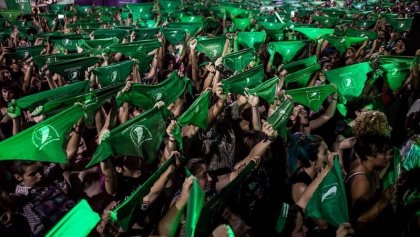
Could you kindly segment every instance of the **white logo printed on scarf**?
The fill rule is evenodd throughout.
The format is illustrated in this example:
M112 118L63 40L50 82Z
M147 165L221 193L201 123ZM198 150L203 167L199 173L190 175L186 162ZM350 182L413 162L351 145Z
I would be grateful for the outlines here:
M32 134L32 141L35 147L41 150L47 145L52 142L56 141L60 141L60 138L55 128L50 125L46 125L44 126L34 130Z
M145 126L141 125L137 125L132 128L130 132L130 136L133 143L137 145L137 147L139 147L146 141L152 140L152 135L151 133Z
M118 78L119 76L119 74L117 70L115 70L111 72L110 76L111 82L115 82Z
M350 77L346 77L348 78L343 79L342 84L343 82L343 88L346 90L350 89L355 88L355 86L353 81Z
M78 71L74 70L76 71L71 71L68 75L69 80L73 81L79 79L79 71Z
M310 104L313 100L314 101L322 99L320 98L320 94L317 90L316 92L307 92L307 99Z
M337 185L336 183L334 184L328 185L321 188L321 203L325 202L324 201L335 197L337 193Z

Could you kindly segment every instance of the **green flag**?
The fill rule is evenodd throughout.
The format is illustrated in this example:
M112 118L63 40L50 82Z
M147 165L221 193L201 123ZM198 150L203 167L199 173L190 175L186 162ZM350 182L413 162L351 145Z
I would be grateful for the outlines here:
M362 27L366 29L369 29L376 24L377 21L375 20L361 20L363 21L359 21L358 24L357 22L355 26L358 27Z
M355 64L348 66L343 67L336 69L330 70L325 73L326 79L332 83L336 84L339 92L341 95L346 96L358 97L362 92L366 82L367 78L366 74L372 71L372 70L368 62L364 62L362 63Z
M336 90L331 84L329 85L317 86L301 88L292 90L287 90L287 94L291 96L292 96L293 100L300 104L304 105L310 108L314 112L318 111L324 101L328 96L336 91Z
M99 83L104 87L112 85L112 84L125 82L129 74L131 73L132 69L133 61L129 60L128 61L124 61L119 63L115 63L107 66L95 68L93 72L98 78L99 79Z
M285 62L289 62L293 60L293 59L300 51L305 45L304 41L281 41L279 42L271 42L269 43L269 47L273 48L276 52L282 55L284 63Z
M222 56L224 50L224 46L226 42L226 38L223 36L219 37L209 38L197 38L197 43L196 50L205 54L213 61Z
M98 163L112 156L121 156L125 155L142 157L149 163L154 161L163 139L166 128L166 124L165 120L170 112L166 109L161 109L153 108L111 130L108 138L102 141L93 155L92 159L87 166L89 167Z
M368 38L356 37L347 37L333 36L329 36L327 35L322 37L326 40L340 52L340 54L343 54L350 46L363 43Z
M43 45L38 45L40 46L34 46L26 47L16 48L14 52L11 53L10 56L11 57L17 60L26 59L35 56L40 55L40 54L44 47Z
M82 5L84 6L79 5L75 5L74 7L76 11L80 14L85 14L83 15L87 14L91 11L92 7L93 6L87 5Z
M239 32L237 37L237 43L248 48L256 48L260 45L264 43L266 39L266 32L264 31L258 31L260 32L255 31L253 32Z
M203 26L203 23L201 22L174 22L168 24L168 28L179 29L180 29L186 32L190 37L194 37L198 32L202 30Z
M157 170L141 185L128 197L114 209L110 211L110 216L111 220L115 221L120 223L121 227L126 231L128 230L131 221L131 217L135 209L137 209L142 202L143 198L149 193L151 188L163 173L167 170L169 166L175 162L175 157L172 157L168 160Z
M400 32L402 32L410 30L413 19L414 18L392 18L394 19L389 19L389 22L395 31Z
M194 237L196 226L197 223L201 213L201 211L204 205L205 194L204 192L199 185L196 179L193 182L187 204L187 213L185 227L185 236L188 237Z
M81 53L69 54L65 54L59 53L59 54L39 55L33 57L33 61L35 65L39 68L41 68L45 65L50 63L53 62L64 60L75 59L89 56L88 53Z
M210 101L212 93L212 91L211 90L207 90L201 94L193 103L182 115L178 117L177 121L178 125L183 126L188 125L186 124L191 124L198 127L202 129L207 129L208 124L207 126L208 110L210 105Z
M263 78L264 78L264 70L263 65L259 65L247 71L237 74L226 79L222 80L224 92L229 93L229 92L239 94L244 94L245 87L246 88L250 88L250 89L255 87L261 83Z
M114 38L106 38L100 39L88 40L82 39L77 41L78 46L90 53L94 54L95 55L100 55L105 52L112 47L118 44L119 40L117 38L113 37Z
M285 23L277 22L267 22L261 21L257 23L262 26L265 30L274 31L279 31L283 29L286 25Z
M231 53L224 56L222 61L224 66L235 72L236 71L241 71L246 68L251 61L255 59L255 51L253 48L250 48L246 49Z
M1 12L0 10L0 15L6 20L9 22L12 22L16 21L16 20L21 14L20 10L2 10Z
M230 6L216 6L211 8L213 9L211 10L215 11L218 17L223 18L224 13L226 13L226 16L232 18L234 18L247 12L246 10Z
M149 40L154 39L156 34L159 32L160 28L139 28L134 30L139 41L140 40Z
M321 182L318 187L314 192L307 205L306 210L306 216L318 219L324 220L336 227L337 227L341 224L349 221L347 199L343 177L339 162L335 157L333 166Z
M286 129L286 125L292 112L294 107L292 101L288 99L286 99L278 106L276 110L267 120L268 123L272 125L273 129L274 129L279 132L279 135L283 138L285 138L287 130Z
M72 127L84 114L83 106L76 105L27 129L1 142L0 143L0 160L23 160L49 162L53 162L64 163L68 162L66 151L67 141L69 133Z
M333 28L338 24L339 20L339 18L335 17L331 17L317 16L313 16L313 19L318 22L324 27L329 28Z
M95 30L94 31L94 38L97 39L102 39L111 38L115 37L120 40L120 43L127 34L127 31L123 29L97 29Z
M420 145L418 144L412 144L411 147L404 158L403 165L404 169L407 171L417 168L420 168Z
M99 58L95 57L85 57L83 58L73 59L54 62L50 63L47 67L54 73L56 73L62 76L68 81L72 82L76 82L84 79L85 76L84 73L87 68L92 66L99 62Z
M239 30L241 31L245 31L251 24L252 19L248 18L235 18L233 21L234 27Z
M191 83L189 79L185 77L183 78L179 78L176 71L175 71L166 79L162 82L156 85L133 84L131 88L128 92L122 93L117 99L117 103L120 107L123 102L127 102L131 104L144 109L148 109L153 107L155 103L159 101L163 101L168 106L181 96L187 88L190 90Z
M314 41L318 40L321 37L325 35L330 35L334 34L334 29L320 28L313 28L301 27L297 27L293 30L300 32L310 39Z
M46 237L83 237L88 236L91 231L97 224L100 220L100 217L98 213L94 212L86 200L83 199L74 207L46 234Z
M382 180L384 190L390 187L395 184L399 177L401 173L401 157L400 152L398 148L394 147L393 150L393 156L392 161L388 167L386 172L385 175Z
M403 86L404 81L409 77L411 72L410 71L411 66L410 64L398 63L391 63L389 64L384 64L380 65L380 69L384 72L381 74L385 77L388 84L391 90L395 91L399 89Z
M273 104L275 99L275 95L279 78L276 76L251 89L247 89L246 92L251 95L256 94L260 97L262 98L270 104Z
M53 89L44 91L23 97L16 100L16 105L23 109L27 109L32 112L37 106L43 105L48 102L60 98L67 98L76 96L85 93L89 91L90 85L89 81L82 81L78 82Z
M128 56L133 57L140 60L141 61L143 61L145 56L149 53L158 48L161 47L161 43L156 39L151 39L153 40L148 40L129 42L131 43L118 44L110 46L111 51L114 52L120 52L125 55ZM138 56L141 55L141 57Z
M126 7L131 10L132 14L133 12L133 17L136 21L138 18L145 19L149 19L153 18L153 14L152 11L154 7L154 3L152 2L148 3L144 2L146 3L134 3L126 4Z
M169 28L162 28L161 31L165 37L165 39L169 41L169 43L173 45L182 44L184 43L186 35L186 33L185 31L181 29Z
M180 16L179 18L180 22L189 22L187 23L195 22L202 23L203 21L203 16Z
M285 83L289 84L290 83L296 83L300 86L306 86L312 75L314 73L319 70L321 68L319 64L315 64L313 65L308 67L304 69L291 73L286 75L285 79Z
M346 30L346 36L353 37L360 37L365 38L366 36L369 40L373 40L377 38L377 33L372 31L358 30L349 28L347 29Z
M251 172L256 166L255 162L251 160L246 166L238 175L237 177L226 186L210 200L205 204L201 211L201 214L198 221L196 229L196 233L199 233L199 236L208 236L214 229L218 225L218 221L220 218L224 208L224 203L231 195L243 182L248 177Z
M312 56L307 58L291 62L284 65L283 65L282 69L285 69L288 73L292 73L306 68L310 66L315 65L317 62L317 58L316 56Z

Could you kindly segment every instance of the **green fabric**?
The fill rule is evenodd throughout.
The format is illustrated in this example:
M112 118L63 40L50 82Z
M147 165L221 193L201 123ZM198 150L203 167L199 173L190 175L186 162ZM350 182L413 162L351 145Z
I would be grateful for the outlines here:
M11 57L18 60L24 59L36 56L40 54L44 47L43 45L38 45L40 46L34 46L17 48L15 51L10 54L10 58Z
M401 163L401 159L400 152L398 148L394 147L393 150L393 156L392 161L386 171L385 175L382 180L384 190L394 185L397 181L401 173L401 167L402 169Z
M196 50L205 54L213 61L222 56L224 48L226 42L226 38L223 36L219 37L209 38L197 38L197 43Z
M127 102L131 104L144 109L148 109L153 107L155 103L159 101L163 101L168 106L181 96L187 88L191 86L191 81L187 78L179 78L175 70L167 79L162 82L156 85L133 84L131 88L128 92L122 93L117 99L117 103L120 107L123 102Z
M76 51L77 49L76 45L80 38L82 38L81 36L79 37L72 38L68 38L62 39L52 40L53 45L54 43L54 48L60 51L63 51L63 49L66 49L70 51Z
M151 19L153 18L153 14L152 12L154 5L154 3L129 3L131 4L126 4L126 6L129 10L130 9L133 14L133 19L136 20L139 18L143 19L143 20L147 19Z
M317 112L326 98L333 93L337 91L336 90L331 84L329 85L317 86L301 88L292 90L287 90L286 93L291 96L292 96L293 100L302 105L309 107L312 111Z
M330 35L334 34L334 29L318 28L313 28L299 27L295 27L294 30L300 32L310 39L314 41L318 40L321 37L325 35Z
M51 72L56 73L64 77L67 81L74 82L78 81L83 80L85 76L84 73L87 69L89 67L95 65L98 61L99 63L99 58L95 57L85 57L83 58L73 59L54 62L50 63L48 67Z
M22 13L18 10L2 10L1 12L0 10L0 14L6 21L11 22L16 21L16 20L21 14Z
M402 32L407 31L411 29L411 25L412 25L413 18L392 18L394 19L389 19L389 22L395 31L400 32Z
M46 234L46 237L83 237L88 236L91 231L97 224L101 219L98 213L92 210L89 204L86 200L83 199L75 206Z
M101 54L106 52L112 47L118 44L119 40L117 38L113 37L114 38L106 38L100 39L88 40L82 39L77 41L78 46L90 53L94 55L101 55Z
M246 92L251 95L257 94L258 96L262 98L270 104L273 104L275 100L275 95L279 78L276 76L251 89L247 89Z
M261 32L254 31L256 32L239 32L237 37L237 43L248 48L255 48L259 47L259 45L264 43L266 39L266 32L264 31L259 31Z
M310 57L295 61L285 64L282 68L286 70L289 74L306 68L315 65L317 62L317 57L315 56L311 56L313 57Z
M379 67L383 70L383 76L385 77L388 84L391 90L395 91L399 89L403 86L404 81L409 77L411 72L410 71L411 66L410 64L398 63L392 63L388 64L384 64Z
M149 193L151 188L163 173L167 170L169 166L175 162L175 157L171 157L160 167L141 185L128 197L123 201L114 209L110 211L110 219L119 223L126 232L129 229L132 215L133 213L139 206L142 202L143 198Z
M231 18L235 18L238 16L243 14L247 12L246 10L234 7L228 6L216 6L211 8L213 9L211 10L215 11L218 17L223 18L224 13L226 13L226 16Z
M346 31L346 36L353 37L363 37L361 38L367 37L369 40L373 40L377 38L377 33L372 31L357 30L349 28Z
M169 41L170 44L175 45L181 43L183 44L185 40L186 34L186 32L185 31L181 29L167 28L162 28L161 31L165 37L165 39Z
M119 52L127 56L133 57L140 60L140 61L144 60L144 56L151 52L152 51L160 47L161 47L161 43L156 39L155 39L150 40L136 41L130 43L118 44L110 46L111 51L114 52ZM139 55L143 56L141 57L143 58L139 58Z
M241 30L239 31L244 31L250 26L252 22L250 21L253 19L247 18L235 18L233 21L233 23L236 29Z
M265 22L261 21L257 23L262 26L265 30L270 31L272 31L277 32L282 30L286 25L286 24L279 22Z
M178 117L177 122L178 126L184 126L190 124L205 130L208 127L207 122L208 114L208 110L210 106L210 101L212 93L212 91L211 90L207 90L201 94L193 103L182 115Z
M203 21L203 16L182 16L179 18L180 22L185 22L190 23L194 22L198 23L202 23Z
M273 129L275 129L283 139L286 137L286 131L287 133L286 127L287 123L292 112L294 107L292 101L288 99L286 99L279 105L275 111L267 120L268 123L272 125Z
M20 98L16 100L16 105L23 109L27 109L32 112L37 106L41 106L50 101L60 98L67 98L83 94L89 91L90 85L89 81L86 80L72 84L67 85L53 89L48 90L37 93Z
M52 4L48 6L50 7L50 9L54 12L56 13L61 12L63 12L67 6L67 4Z
M157 1L159 2L161 10L165 10L170 12L175 10L179 8L181 4L181 1L165 0L161 0Z
M155 39L156 37L155 35L159 32L160 28L137 28L139 29L134 29L135 32L138 40L146 40Z
M251 89L255 87L261 83L263 78L264 78L264 69L263 65L259 65L257 66L244 72L237 74L226 79L222 80L223 85L223 89L225 93L229 93L229 92L243 95L244 93L245 88L247 88Z
M330 70L325 73L326 79L332 83L336 84L340 94L346 97L347 96L357 97L361 95L367 79L367 73L371 72L372 70L368 62L364 62L362 63L355 64L348 66L343 67L336 69Z
M290 205L286 203L282 203L282 207L279 215L277 219L275 227L276 233L280 234L283 232L287 219L289 213L289 209Z
M246 49L231 53L224 56L222 61L224 66L228 68L233 71L241 71L246 68L251 61L255 59L255 50L252 48L248 48L250 49Z
M353 45L359 44L363 43L366 39L367 38L357 37L348 37L330 36L327 35L322 37L328 41L331 45L335 47L339 52L341 54L345 53L346 50Z
M33 57L33 60L36 66L40 68L44 66L45 64L58 61L73 59L75 59L89 56L88 53L84 53L66 54L60 54L39 55Z
M120 83L125 82L127 78L130 74L132 70L132 66L134 62L130 60L126 61L125 61L118 63L112 64L107 66L99 67L94 69L93 72L98 78L99 82L102 87L106 87L112 85L116 83Z
M358 24L357 22L355 26L358 27L362 27L366 29L368 29L372 27L376 24L376 21L374 20L361 20L363 21L359 21Z
M238 186L242 184L256 166L255 162L251 160L246 166L238 175L237 177L228 184L218 193L210 200L206 203L202 209L201 214L198 221L196 230L197 236L209 236L214 229L219 224L219 220L221 216L224 209L225 201L230 197L231 197L233 192L239 188Z
M337 157L334 160L333 167L328 172L317 188L314 192L307 205L305 215L316 219L320 219L326 221L336 227L345 222L349 222L348 207L345 186L340 165Z
M17 10L21 12L22 13L26 14L30 14L31 12L31 5L30 0L5 0L6 5L9 10Z
M334 28L338 23L340 19L336 17L331 17L317 16L313 16L313 19L321 24L323 27L328 28Z
M15 135L1 142L0 143L0 160L23 160L49 162L67 163L68 161L66 150L68 135L73 126L84 114L82 107L75 104L74 106L27 129L22 131Z
M420 168L420 145L418 144L412 144L404 159L403 164L404 169L408 171L416 168Z
M305 41L280 41L278 42L270 42L268 47L272 48L276 52L282 55L283 59L283 62L291 62L293 59L301 50L305 45Z
M94 38L96 39L100 39L116 37L117 38L122 42L123 38L127 35L127 31L122 29L98 29L94 30Z
M92 7L93 6L85 5L83 6L79 5L75 5L74 7L76 11L80 14L87 14L91 11Z
M341 17L345 15L346 13L345 11L332 8L326 8L322 9L323 13L328 15L329 17L333 16L337 17Z
M170 23L168 24L168 28L181 29L185 31L189 36L194 37L198 32L202 30L203 26L203 23L201 22L173 22L175 23Z
M204 191L202 190L197 181L197 179L194 179L193 182L188 199L187 206L187 211L185 227L185 237L194 237L196 225L200 216L201 212L202 209L204 205L205 195Z
M166 124L165 120L170 113L166 108L162 109L153 108L130 120L125 123L118 126L110 131L110 136L100 143L87 167L94 165L112 156L121 156L125 155L142 157L149 163L155 161L157 157L156 157L164 136L166 128Z
M286 75L285 79L285 83L296 83L300 86L306 86L311 78L312 74L321 69L321 67L319 64L315 64L311 66L309 66L303 69Z

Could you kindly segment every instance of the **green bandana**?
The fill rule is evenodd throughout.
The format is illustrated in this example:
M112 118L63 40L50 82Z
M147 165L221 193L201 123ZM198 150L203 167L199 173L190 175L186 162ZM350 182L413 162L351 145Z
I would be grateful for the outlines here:
M68 135L73 126L84 114L83 106L75 105L74 106L29 128L24 130L17 134L1 142L0 143L0 160L23 160L47 162L66 163L69 161L66 153L66 149L68 139Z
M284 227L286 223L289 212L289 204L285 203L283 203L282 206L281 211L276 222L276 226L275 227L276 233L281 234L284 229Z
M126 7L131 10L131 11L133 15L133 19L136 20L140 18L143 20L150 19L154 18L153 17L153 13L152 12L154 5L154 3L129 3L131 4L126 4Z
M364 21L360 21L354 26L358 27L362 27L366 29L369 29L375 25L377 21L373 20L362 20Z
M197 38L197 43L196 50L205 54L213 61L222 56L224 48L226 42L226 38L223 36L219 37L209 38Z
M258 32L239 32L238 34L237 43L248 48L255 48L259 47L259 45L265 42L266 38L266 33L265 31L262 31Z
M389 22L395 31L400 32L402 32L410 30L412 24L413 18L392 18L394 19L389 19Z
M162 27L161 31L165 37L165 39L169 41L169 43L173 45L182 44L184 43L186 35L186 33L185 31L181 29L163 28Z
M276 76L266 81L254 88L250 89L246 89L246 92L251 95L257 94L258 96L262 98L270 104L273 104L275 99L275 95L279 78Z
M179 29L181 29L185 31L190 37L194 37L198 32L202 30L203 26L203 23L201 22L190 22L192 23L186 22L176 22L174 23L170 23L168 24L168 28Z
M228 54L223 57L223 65L233 71L241 71L248 66L248 65L255 57L255 51L253 48L249 48Z
M297 27L293 30L300 32L310 39L314 41L318 40L321 37L325 35L330 35L334 34L334 29L316 28L309 28L301 27Z
M199 185L197 179L194 179L193 182L187 204L187 213L185 227L185 237L194 237L196 226L201 213L201 211L204 205L205 195L204 191L202 189Z
M315 64L313 65L303 69L286 75L285 80L286 83L296 83L300 86L306 86L312 75L314 73L317 71L321 68L319 64Z
M136 35L139 41L140 40L147 40L154 39L156 34L159 32L160 28L137 28L139 29L134 29Z
M20 10L2 10L1 12L0 10L0 14L6 21L10 22L13 22L17 20L17 19L21 14Z
M123 38L127 35L127 31L122 29L98 29L94 30L94 38L96 39L100 39L116 37L117 38L122 42Z
M241 31L245 31L251 24L251 20L253 19L247 18L235 18L233 21L234 27L239 30Z
M78 46L90 53L94 55L100 55L110 50L110 47L117 45L119 41L116 37L112 38L97 39L91 40L85 40L83 39L78 41Z
M364 42L368 38L354 37L348 37L330 36L327 35L322 37L328 41L331 45L335 47L340 53L341 54L345 53L346 50L353 45L360 44Z
M235 75L227 79L223 80L222 80L224 92L229 93L229 92L243 95L244 93L245 88L247 88L251 89L255 87L261 83L263 78L264 78L264 69L263 65L259 65L249 70Z
M291 90L287 90L287 94L291 96L292 96L293 100L302 105L309 107L312 111L317 112L326 98L331 94L337 91L336 90L332 85L325 85L323 86L308 87Z
M92 66L99 62L99 59L96 57L86 57L82 58L53 62L48 65L48 68L54 73L56 73L64 77L67 81L74 82L78 81L83 80L85 76L84 73L87 69L87 68Z
M132 70L133 61L129 60L130 61L125 61L118 63L112 64L107 66L95 68L92 72L98 77L100 85L103 87L106 87L114 84L118 84L126 81L127 78L130 74Z
M45 64L47 64L58 61L64 60L75 59L89 56L88 53L84 53L68 54L60 54L39 55L33 57L33 61L38 68L42 68Z
M353 37L359 37L363 38L367 37L369 40L373 40L377 38L377 33L375 32L369 31L357 30L348 28L346 31L346 36Z
M269 47L273 48L277 53L281 54L283 58L283 62L288 62L292 61L294 57L298 54L305 45L304 41L281 41L279 42L271 42L269 43Z
M179 17L180 21L180 22L187 23L202 23L203 21L203 16L181 16Z
M267 120L268 123L272 125L273 129L275 129L283 139L286 137L287 130L286 127L287 123L292 112L294 107L292 101L288 99L286 99L278 106L276 110Z
M334 28L334 26L338 24L339 20L339 18L335 17L329 17L317 16L313 16L313 19L321 24L323 27L328 28Z
M10 54L10 58L11 57L18 60L25 59L39 55L41 55L40 54L44 47L43 45L41 45L37 46L25 47L18 48L13 52Z
M305 215L312 218L324 220L331 224L335 227L337 227L341 224L349 221L347 198L344 182L341 169L339 162L335 157L333 167L328 172L328 173L321 182L314 192L307 205Z
M310 66L315 65L317 62L317 57L315 56L311 56L313 57L310 57L292 62L291 62L287 64L283 65L282 69L285 69L289 74L306 68Z

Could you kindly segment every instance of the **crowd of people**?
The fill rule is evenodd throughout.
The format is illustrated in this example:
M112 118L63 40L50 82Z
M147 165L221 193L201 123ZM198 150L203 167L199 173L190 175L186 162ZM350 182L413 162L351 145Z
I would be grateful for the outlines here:
M27 13L2 10L0 58L0 236L44 236L83 198L101 218L88 236L185 236L191 228L199 236L420 236L420 63L420 1L321 1L317 2L283 1L160 1L116 7L65 5L38 3ZM332 169L338 157L347 201L347 207L336 207L336 212L349 212L348 221L336 225L324 219L306 215L309 202L319 185ZM340 88L348 82L332 80L334 70L365 64L371 69L365 75L355 67L349 74L366 79L358 82L360 93L346 94ZM155 172L166 162L171 162L152 183L146 193L137 197L128 225L110 213L125 202L143 185L149 185ZM204 193L204 207L193 227L187 225L186 219L193 188L196 183ZM292 91L302 88L308 90L325 87L329 90L317 108L301 101ZM209 105L197 108L194 119L199 120L198 112L205 112L199 123L185 120L185 114L207 95ZM273 94L262 96L255 88L273 79ZM272 42L300 42L302 47L277 50ZM54 131L53 123L66 120L71 126L63 132ZM329 30L312 38L297 28ZM77 108L66 117L59 117L64 110L83 107L83 115L75 119ZM205 45L211 39L223 39L221 44ZM365 33L362 37L348 35L350 30ZM244 82L245 86L232 85L233 79ZM262 40L257 39L256 32L265 32ZM129 65L114 72L108 68ZM277 118L285 121L280 125L272 121ZM162 119L151 121L151 113ZM62 153L48 152L52 146ZM394 19L401 20L399 26L392 23ZM411 19L408 28L402 20ZM179 88L174 81L186 83ZM361 39L347 44L347 39ZM137 130L124 132L136 125ZM313 64L304 64L314 57Z

